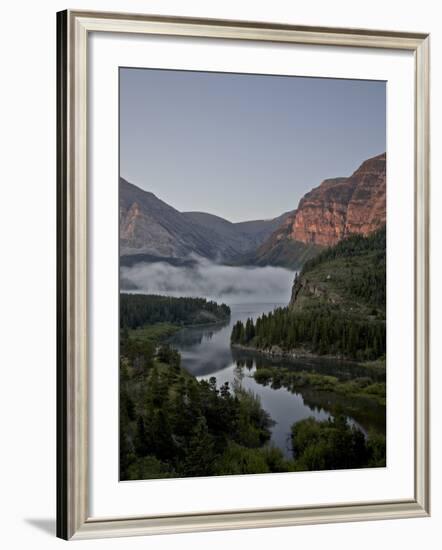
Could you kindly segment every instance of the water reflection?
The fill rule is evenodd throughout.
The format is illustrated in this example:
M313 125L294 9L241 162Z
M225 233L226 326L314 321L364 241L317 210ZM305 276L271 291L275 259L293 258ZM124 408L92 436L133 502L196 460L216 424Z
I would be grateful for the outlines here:
M216 376L218 387L227 381L232 388L238 384L260 396L262 405L276 423L272 428L272 442L290 456L289 438L291 425L295 422L311 416L321 421L339 412L347 415L351 421L366 433L371 429L385 433L385 408L366 398L345 397L334 393L314 390L306 386L293 392L281 385L258 383L252 376L257 368L268 367L281 367L336 376L342 380L368 375L366 368L352 363L329 359L320 359L314 358L290 360L266 356L259 353L230 347L230 336L233 324L238 320L244 321L249 317L256 319L261 313L266 313L283 304L244 304L230 305L232 312L230 322L206 327L189 327L171 336L170 343L180 351L184 368L201 380ZM385 374L374 370L370 375L375 381L385 381Z

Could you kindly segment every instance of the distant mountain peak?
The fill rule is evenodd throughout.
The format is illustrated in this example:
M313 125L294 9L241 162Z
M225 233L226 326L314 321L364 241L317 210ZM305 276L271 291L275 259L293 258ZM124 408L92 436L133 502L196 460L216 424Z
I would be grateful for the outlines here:
M128 193L133 193L140 196L144 196L145 198L149 197L150 198L155 199L165 204L167 204L160 200L153 192L145 190L132 183L121 177L120 178L120 198L122 193L123 193L126 197Z
M307 193L301 198L298 207L256 251L247 261L256 265L280 265L298 268L308 259L316 254L324 247L334 245L342 239L352 234L368 235L386 224L386 154L382 153L365 161L348 177L340 177L327 179Z
M312 243L322 246L332 246L348 235L356 233L367 235L385 224L386 218L386 153L365 160L351 176L325 180L301 199L296 214L292 219L290 239L306 243Z
M120 252L121 256L155 257L168 259L187 258L191 255L196 255L213 260L229 261L257 248L281 223L281 217L270 220L253 220L245 222L233 223L219 216L203 212L181 212L164 202L151 192L142 189L120 177Z
M386 223L386 154L382 153L363 162L350 176L327 179L302 197L297 209L270 220L253 220L241 222L232 222L216 215L200 211L181 212L166 203L150 192L143 190L120 177L120 252L122 256L143 256L153 258L186 259L195 254L216 261L231 263L258 265L283 265L295 268L314 255L323 247L333 245L352 233L368 235Z

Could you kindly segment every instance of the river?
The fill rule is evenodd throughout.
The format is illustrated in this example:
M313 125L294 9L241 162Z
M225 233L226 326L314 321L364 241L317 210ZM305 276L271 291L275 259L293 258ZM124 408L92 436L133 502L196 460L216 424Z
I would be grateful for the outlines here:
M281 449L285 456L290 457L291 453L289 436L291 427L294 422L310 417L322 420L329 418L337 405L344 411L352 411L346 417L366 434L370 428L385 433L385 408L375 405L370 401L344 398L335 394L313 391L307 388L300 393L293 393L283 387L274 388L257 383L252 376L258 365L273 367L281 366L302 370L311 370L325 374L330 374L346 379L362 374L358 365L327 359L306 359L293 361L271 358L259 353L238 349L232 349L230 345L230 336L233 325L239 320L245 321L249 317L255 319L259 316L285 304L273 303L249 303L245 304L229 304L231 308L231 317L229 322L211 326L186 328L173 335L169 341L181 354L183 368L199 379L208 379L216 376L218 386L226 382L232 387L235 382L259 396L262 406L270 415L274 423L271 429L271 443Z

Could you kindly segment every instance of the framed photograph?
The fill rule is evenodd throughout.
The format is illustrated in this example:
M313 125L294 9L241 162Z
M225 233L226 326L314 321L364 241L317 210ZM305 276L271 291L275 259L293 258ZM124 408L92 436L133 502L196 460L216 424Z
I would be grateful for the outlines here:
M193 19L127 14L68 11L58 13L58 411L58 468L57 535L73 539L427 516L429 512L429 394L428 390L429 226L429 35L368 30L303 27L238 21Z

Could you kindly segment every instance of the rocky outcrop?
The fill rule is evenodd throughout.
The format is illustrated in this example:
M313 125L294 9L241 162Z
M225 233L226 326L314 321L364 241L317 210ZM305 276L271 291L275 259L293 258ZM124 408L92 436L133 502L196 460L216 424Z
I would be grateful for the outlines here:
M360 234L351 236L347 239L339 243L312 261L304 265L300 273L295 274L289 305L294 310L310 309L314 306L332 308L337 312L337 308L349 315L361 314L364 318L371 317L379 319L378 315L382 312L382 319L385 319L386 256L386 228L384 224L380 229L365 237Z
M290 222L290 230L287 238L292 240L324 246L331 246L350 234L360 234L367 235L385 224L386 218L386 157L385 153L365 161L350 177L343 177L325 180L321 185L306 194L301 200L297 210Z
M255 252L247 257L247 262L254 265L278 265L298 270L309 259L313 257L326 247L332 246L344 238L352 234L360 234L367 235L380 228L386 222L386 157L385 153L365 161L350 177L342 177L325 180L302 198L296 210L284 219L282 223L263 244L259 246Z
M307 277L297 276L296 274L292 289L291 297L289 306L301 308L304 302L310 302L312 298L316 298L331 304L336 304L338 300L338 297L334 296L334 293L330 292L330 285L327 284L327 279L323 282L313 281Z

